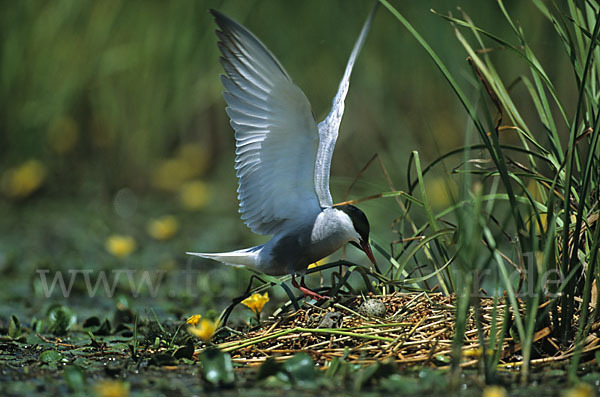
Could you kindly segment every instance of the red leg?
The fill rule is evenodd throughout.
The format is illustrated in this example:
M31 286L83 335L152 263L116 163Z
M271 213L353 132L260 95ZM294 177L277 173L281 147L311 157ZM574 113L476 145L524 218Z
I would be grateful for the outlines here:
M330 299L330 297L321 295L314 291L310 289L305 285L304 276L301 277L301 282L299 286L295 279L295 275L292 275L292 285L296 288L303 292L305 296L308 296L315 299L316 300L321 300Z

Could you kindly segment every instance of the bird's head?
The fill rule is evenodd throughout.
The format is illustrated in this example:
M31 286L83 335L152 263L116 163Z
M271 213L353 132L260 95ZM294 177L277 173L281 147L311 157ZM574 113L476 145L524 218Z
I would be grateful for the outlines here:
M341 205L339 206L335 206L335 208L342 211L347 214L351 221L358 236L355 240L350 240L350 243L365 252L370 261L376 266L376 262L369 243L370 226L366 216L360 209L352 205Z

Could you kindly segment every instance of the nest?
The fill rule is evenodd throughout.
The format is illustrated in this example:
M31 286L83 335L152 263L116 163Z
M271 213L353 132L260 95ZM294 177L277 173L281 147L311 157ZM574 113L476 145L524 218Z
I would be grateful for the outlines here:
M220 349L230 353L234 362L250 365L259 365L271 357L277 360L286 360L299 351L309 353L319 366L336 358L359 364L367 364L383 360L391 360L400 365L423 365L446 366L450 364L455 327L456 299L438 293L396 293L388 295L352 298L342 303L335 303L326 309L310 305L286 317L270 318L255 329L241 336L232 335L219 345ZM521 345L510 336L513 314L504 299L481 298L478 313L471 307L466 323L465 337L462 347L463 367L476 366L483 354L499 354L500 366L517 367L522 364ZM573 348L561 352L559 344L551 335L550 327L545 327L534 334L535 352L531 365L565 360L572 356ZM381 317L370 316L360 309L364 301L377 299L384 304L386 314ZM587 338L583 353L591 352L600 347L599 340L593 333ZM483 352L480 341L482 337L490 347L490 340L502 341L501 347Z

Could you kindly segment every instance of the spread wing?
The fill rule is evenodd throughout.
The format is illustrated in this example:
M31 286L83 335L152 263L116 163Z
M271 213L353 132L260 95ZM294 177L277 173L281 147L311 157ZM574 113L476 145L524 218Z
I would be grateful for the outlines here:
M349 86L349 82L352 70L357 57L364 43L379 3L377 0L366 21L355 44L346 67L344 75L339 85L338 91L333 100L332 109L326 118L318 124L319 140L319 144L316 159L314 180L315 188L319 201L321 207L326 207L334 205L329 188L329 182L331 161L340 125L344 111L344 103Z
M309 102L303 93L293 82L282 66L265 46L246 28L215 10L211 10L217 24L221 30L217 32L221 54L221 62L226 74L221 79L226 90L223 94L228 106L226 110L235 133L236 145L235 169L239 180L238 194L241 217L253 232L260 234L276 234L286 222L301 222L309 215L320 211L319 201L315 192L314 171L319 135Z

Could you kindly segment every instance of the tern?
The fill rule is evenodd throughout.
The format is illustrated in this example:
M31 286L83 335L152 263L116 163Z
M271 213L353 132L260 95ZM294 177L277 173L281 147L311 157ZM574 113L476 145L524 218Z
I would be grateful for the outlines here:
M216 10L210 10L220 30L216 31L221 54L220 61L225 72L221 77L230 123L235 132L236 148L235 168L238 181L239 211L244 222L254 233L273 236L264 245L223 253L187 253L234 266L249 267L269 275L282 275L291 274L293 286L312 298L326 299L305 285L304 278L307 267L349 243L361 249L374 265L375 261L369 242L369 223L364 213L353 205L334 206L329 188L330 165L344 109L344 103L353 66L365 40L377 7L377 3L369 15L353 48L331 110L325 119L317 124L307 98L267 47L245 27ZM296 283L295 274L301 275L301 284Z

